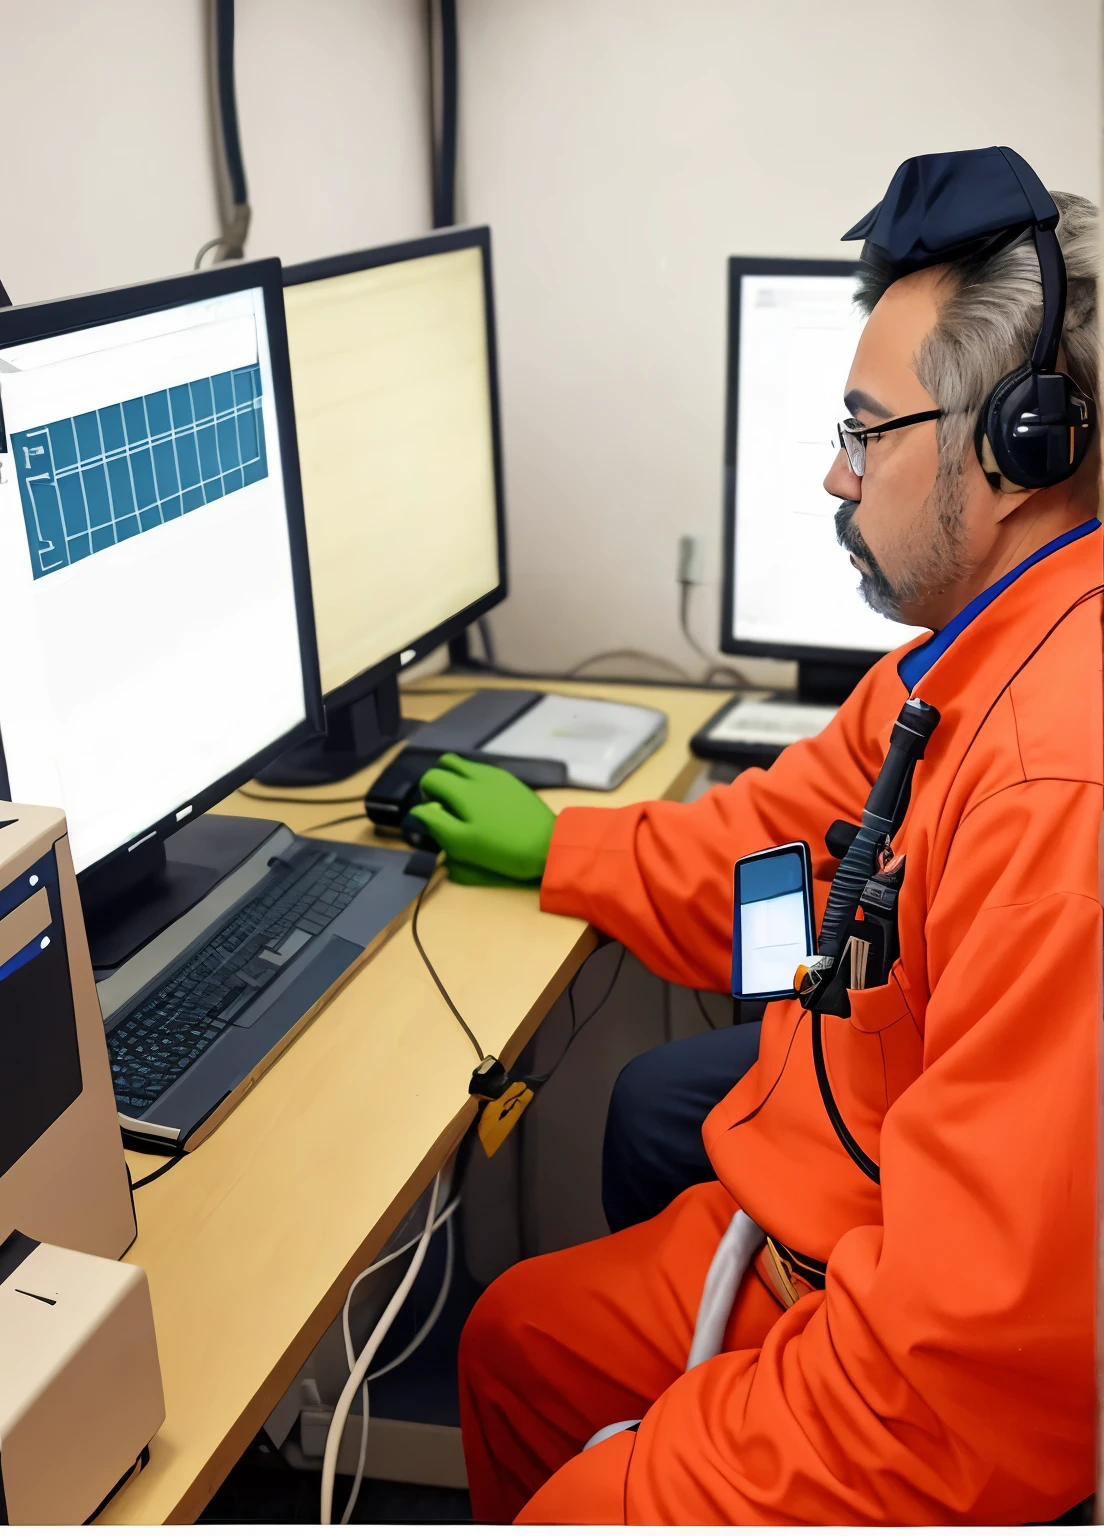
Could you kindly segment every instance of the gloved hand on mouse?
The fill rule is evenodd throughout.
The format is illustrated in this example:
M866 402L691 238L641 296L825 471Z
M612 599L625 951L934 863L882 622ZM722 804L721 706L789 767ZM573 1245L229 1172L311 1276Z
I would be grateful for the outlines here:
M428 799L407 814L418 819L444 850L450 878L458 883L481 885L536 885L543 874L555 821L555 815L534 792L507 770L447 753L422 778L419 786Z

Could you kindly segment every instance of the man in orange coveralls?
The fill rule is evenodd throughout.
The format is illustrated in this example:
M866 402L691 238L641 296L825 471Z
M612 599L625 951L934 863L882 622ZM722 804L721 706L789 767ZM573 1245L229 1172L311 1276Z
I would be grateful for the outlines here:
M1018 155L996 149L907 161L863 225L867 322L847 384L848 423L825 487L842 501L839 530L875 606L936 633L876 664L823 734L696 803L566 810L555 820L540 894L544 909L586 917L664 976L693 988L725 989L731 961L733 860L799 838L811 845L819 916L835 866L823 839L834 820L858 821L903 702L912 692L941 712L893 848L908 858L899 912L900 958L886 983L850 993L851 1018L823 1018L828 1076L842 1119L881 1182L853 1161L829 1119L814 1070L809 1017L794 1000L767 1007L758 1062L707 1118L703 1135L717 1180L689 1188L655 1218L593 1243L521 1263L494 1282L475 1307L461 1343L462 1426L475 1520L550 1523L1018 1523L1053 1519L1094 1488L1093 1255L1101 940L1097 853L1102 811L1101 593L1104 581L1091 398L1097 375L1095 210L1081 199L1055 195L1069 287L1057 384L1043 334L1055 321L1054 202ZM738 1209L769 1234L737 1294L719 1352L686 1370L707 1270ZM458 863L495 844L492 811L482 829L433 807L426 820ZM583 1450L597 1430L624 1420L641 1422Z

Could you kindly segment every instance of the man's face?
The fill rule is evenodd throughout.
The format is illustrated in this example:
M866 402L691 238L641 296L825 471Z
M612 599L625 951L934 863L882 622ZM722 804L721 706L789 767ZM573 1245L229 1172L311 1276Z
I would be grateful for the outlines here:
M934 628L943 592L962 581L972 567L971 513L976 503L992 501L988 486L973 456L961 466L940 466L935 421L927 421L866 441L866 471L861 479L854 474L841 448L823 484L842 504L836 516L837 536L860 574L862 594L872 607L894 619ZM913 359L938 318L936 288L940 269L929 269L894 282L874 309L862 333L846 385L845 412L865 427L937 407L913 371Z

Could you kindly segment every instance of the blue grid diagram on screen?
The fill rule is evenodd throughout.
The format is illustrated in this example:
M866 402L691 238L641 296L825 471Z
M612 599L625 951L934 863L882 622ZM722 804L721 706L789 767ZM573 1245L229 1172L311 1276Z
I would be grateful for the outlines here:
M103 550L184 515L268 476L258 364L203 378L11 434L34 578L42 578Z

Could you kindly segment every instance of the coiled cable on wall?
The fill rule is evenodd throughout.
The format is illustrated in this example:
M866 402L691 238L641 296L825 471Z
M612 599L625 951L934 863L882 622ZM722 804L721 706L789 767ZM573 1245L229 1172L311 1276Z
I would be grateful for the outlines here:
M455 224L455 197L459 98L457 13L456 0L428 0L428 29L430 49L430 86L433 226L437 229Z
M193 265L198 270L206 253L217 249L216 261L243 258L251 217L239 129L234 68L235 0L207 0L209 44L209 89L213 135L216 148L218 194L221 234L200 247Z

